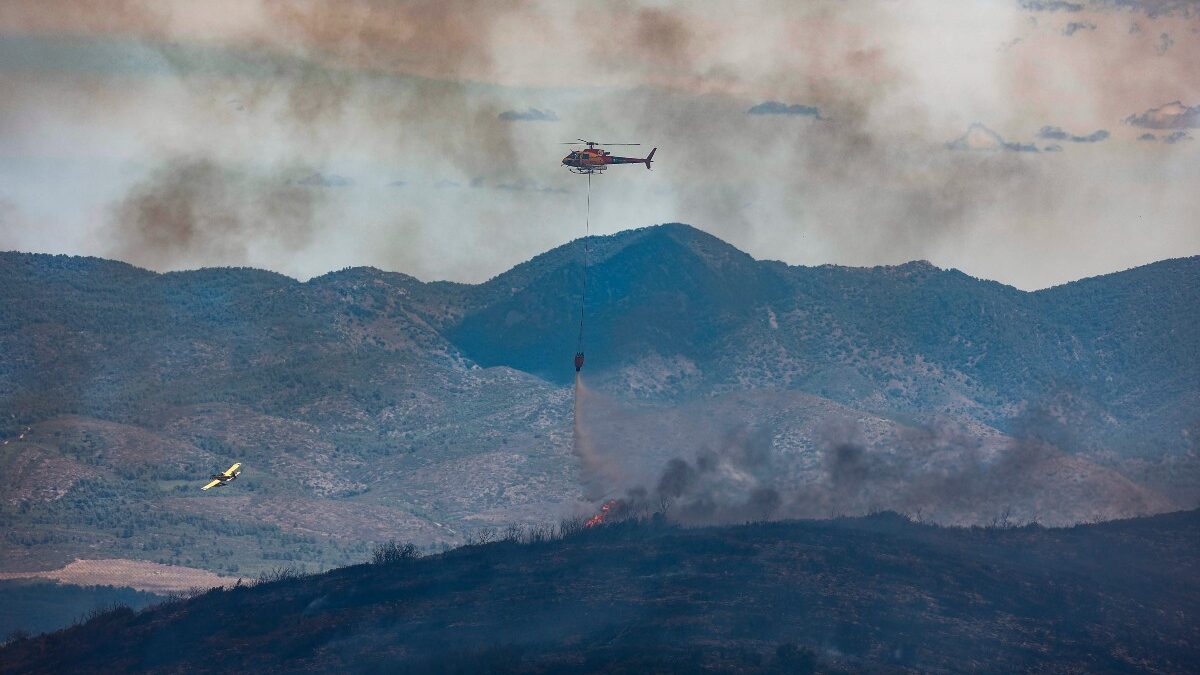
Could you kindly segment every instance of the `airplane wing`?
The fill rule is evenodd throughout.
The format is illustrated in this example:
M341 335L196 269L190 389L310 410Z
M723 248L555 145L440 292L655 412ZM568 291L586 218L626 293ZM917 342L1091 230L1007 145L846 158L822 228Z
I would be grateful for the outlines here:
M228 470L224 472L224 475L231 477L235 474L240 467L240 463L234 463Z
M219 480L213 480L201 488L201 490L208 490L221 484Z

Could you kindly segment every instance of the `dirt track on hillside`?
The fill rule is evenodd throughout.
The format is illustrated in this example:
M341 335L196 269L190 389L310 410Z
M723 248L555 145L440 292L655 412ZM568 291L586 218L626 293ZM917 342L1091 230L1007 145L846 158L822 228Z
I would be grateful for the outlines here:
M209 588L217 586L233 586L236 582L235 578L220 576L208 571L194 568L164 565L152 562L123 559L103 559L99 560L77 560L59 569L35 572L0 573L0 579L33 578L45 578L68 584L128 587L143 591L163 594L189 590L195 588Z

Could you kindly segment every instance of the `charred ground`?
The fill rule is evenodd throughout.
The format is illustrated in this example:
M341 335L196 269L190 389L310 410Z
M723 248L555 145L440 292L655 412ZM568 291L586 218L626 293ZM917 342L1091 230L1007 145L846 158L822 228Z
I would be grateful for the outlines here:
M990 672L1185 672L1200 664L1200 511L1070 528L948 529L916 524L893 514L827 521L779 522L684 530L656 520L609 525L533 542L506 541L463 547L437 556L342 568L323 574L221 590L142 611L118 610L58 633L15 642L0 650L0 671L226 670L251 671L617 672L714 671L751 672L941 672L971 670Z

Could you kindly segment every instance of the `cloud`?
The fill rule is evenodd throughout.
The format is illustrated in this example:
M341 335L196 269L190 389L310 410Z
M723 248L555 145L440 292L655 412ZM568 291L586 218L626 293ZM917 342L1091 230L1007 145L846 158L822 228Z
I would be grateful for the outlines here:
M946 148L952 150L985 151L1039 152L1038 148L1033 143L1023 143L1006 141L1003 137L980 123L973 123L965 134L958 138L945 144Z
M1103 141L1109 137L1109 131L1101 129L1103 130L1098 130L1086 136L1071 136L1071 142L1078 142L1089 143Z
M1123 120L1128 124L1139 127L1151 129L1183 129L1200 127L1200 106L1188 107L1177 100L1158 107L1149 109L1140 115L1132 115Z
M1092 143L1106 140L1110 135L1108 131L1103 129L1095 131L1085 136L1081 136L1070 134L1059 127L1051 126L1045 126L1038 132L1037 137L1048 140L1068 141L1076 143Z
M1089 22L1069 22L1063 30L1063 35L1070 36L1081 30L1096 30L1096 24Z
M336 174L323 174L319 172L316 172L296 181L296 184L311 187L345 187L353 185L353 180Z
M1174 39L1166 32L1160 34L1159 38L1159 42L1156 46L1156 51L1161 55L1165 55L1170 48L1174 45Z
M1057 140L1066 140L1071 138L1072 136L1058 127L1050 126L1044 126L1037 134L1038 138Z
M758 115L786 115L811 117L820 120L825 119L821 115L818 107L799 104L794 104L790 105L777 101L772 100L755 105L747 110L747 114Z
M1165 16L1178 13L1184 16L1192 16L1200 7L1196 0L1093 0L1096 4L1142 12L1151 17Z
M1063 149L1061 145L1056 144L1052 144L1043 147L1042 150L1044 152L1061 152Z
M499 113L498 118L505 121L524 121L553 122L559 120L558 116L551 110L544 110L530 107L524 111L509 110Z
M1192 140L1192 137L1185 131L1179 130L1161 137L1162 142L1169 144L1175 144L1180 142ZM1159 137L1151 133L1144 133L1137 138L1137 140L1154 142L1160 140Z
M1059 11L1072 12L1079 12L1085 7L1081 4L1069 2L1061 0L1020 0L1019 4L1022 9L1040 12L1055 12Z

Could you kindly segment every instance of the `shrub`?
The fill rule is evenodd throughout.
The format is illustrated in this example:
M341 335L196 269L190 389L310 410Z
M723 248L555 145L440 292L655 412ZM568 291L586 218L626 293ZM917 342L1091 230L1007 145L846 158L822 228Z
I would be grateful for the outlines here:
M16 643L30 638L32 634L22 629L18 628L11 631L3 641L0 641L0 646Z
M484 528L467 534L465 543L469 546L487 544L497 540L498 534L494 528Z
M299 578L300 574L296 567L289 565L275 567L260 573L256 580L256 584L263 584L276 582Z
M529 526L525 531L524 543L530 544L551 541L554 537L554 529L552 525L537 524Z
M560 521L559 526L559 538L565 538L585 530L585 524L587 519L581 516L574 516L576 517L565 518Z
M372 564L379 565L395 564L414 560L419 557L418 549L416 545L410 542L401 544L393 539L385 543L378 544L372 548Z
M80 624L86 624L96 621L106 621L122 617L134 616L135 612L132 608L125 604L116 602L97 605L83 614L79 621Z
M523 541L525 534L523 525L517 524L510 524L505 528L501 537L501 541L507 542L520 543Z

